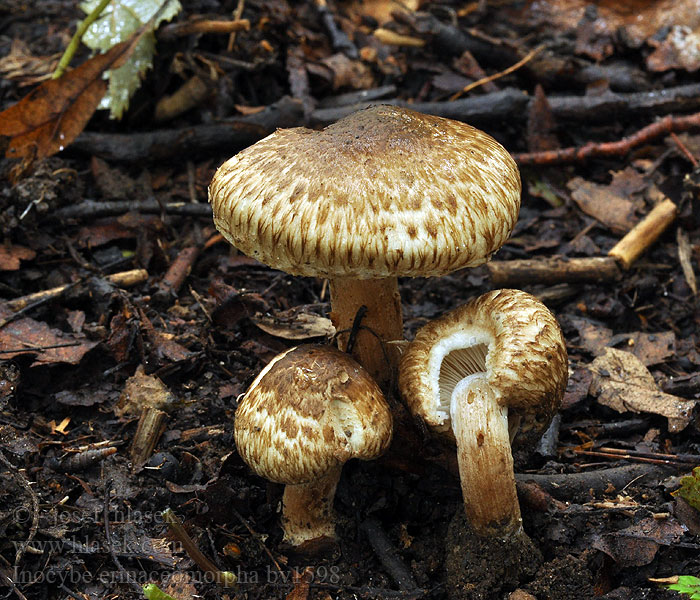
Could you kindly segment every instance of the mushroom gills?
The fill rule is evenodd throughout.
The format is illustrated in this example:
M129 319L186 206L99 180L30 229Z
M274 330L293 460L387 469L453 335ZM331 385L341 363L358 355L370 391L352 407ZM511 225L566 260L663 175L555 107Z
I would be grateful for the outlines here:
M440 363L439 380L439 398L436 412L445 419L450 416L453 393L458 384L467 377L481 373L486 373L486 360L489 349L489 344L478 342L475 338L472 345L454 349L448 352Z

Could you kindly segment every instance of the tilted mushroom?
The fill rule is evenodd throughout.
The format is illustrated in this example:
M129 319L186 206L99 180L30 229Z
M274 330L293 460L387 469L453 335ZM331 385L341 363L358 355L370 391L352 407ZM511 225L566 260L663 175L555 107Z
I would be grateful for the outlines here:
M485 262L508 238L519 213L521 184L517 166L506 150L490 136L462 122L431 116L393 106L375 106L353 114L320 131L303 128L281 129L229 159L217 171L208 190L216 227L228 241L244 253L290 274L330 278L332 318L337 331L349 330L361 305L368 308L352 353L383 386L390 378L381 343L404 338L397 277L438 276ZM341 349L348 340L341 336Z
M518 290L497 290L483 295L422 327L403 355L399 371L399 385L402 396L412 412L421 417L431 429L455 439L464 504L468 519L476 534L505 538L522 532L521 514L516 493L511 442L517 445L533 445L547 426L558 408L565 389L568 375L566 346L560 329L552 313L533 296Z
M392 419L389 407L378 385L362 367L347 354L329 346L303 345L286 351L275 357L255 379L238 406L235 419L235 439L237 450L246 463L259 475L271 481L285 484L282 521L285 541L296 547L315 539L334 536L335 526L333 499L343 464L352 457L370 461L382 454L390 443L392 432Z

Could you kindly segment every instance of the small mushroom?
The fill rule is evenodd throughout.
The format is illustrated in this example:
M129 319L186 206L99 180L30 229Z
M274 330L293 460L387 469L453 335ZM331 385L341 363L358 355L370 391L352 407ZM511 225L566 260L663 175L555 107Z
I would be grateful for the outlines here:
M481 296L422 327L402 356L399 372L399 386L402 396L412 412L422 417L430 428L456 441L459 470L467 518L477 535L505 538L522 533L521 515L516 492L511 445L531 447L543 432L560 405L568 375L566 346L560 328L551 312L532 295L518 290L497 290Z
M392 433L392 419L389 407L378 385L362 367L348 355L330 346L302 345L286 351L275 357L255 379L238 406L235 421L235 440L238 452L247 464L259 475L271 481L286 484L283 499L282 523L285 541L296 547L316 539L334 537L335 521L332 507L335 491L344 463L352 458L371 460L381 455L389 445Z
M218 169L208 190L216 226L225 238L242 252L273 267L296 275L330 278L332 320L338 332L350 329L360 306L368 308L352 354L383 386L391 379L382 344L404 338L397 277L440 276L461 268L482 264L506 241L518 217L521 186L518 168L508 152L489 135L466 124L384 104L356 112L319 132L304 128L281 129L234 156ZM340 337L341 349L347 342L347 335Z

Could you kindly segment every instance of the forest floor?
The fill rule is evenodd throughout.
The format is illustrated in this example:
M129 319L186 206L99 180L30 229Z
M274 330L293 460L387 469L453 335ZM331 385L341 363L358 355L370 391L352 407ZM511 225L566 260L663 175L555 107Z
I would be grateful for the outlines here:
M142 584L154 582L174 598L307 599L473 598L638 600L682 597L651 579L700 574L700 514L680 495L671 495L700 460L696 403L700 397L700 322L695 275L700 254L700 86L697 82L700 11L695 0L460 2L195 0L156 32L155 66L146 73L121 120L112 120L81 94L68 93L65 79L47 82L84 13L70 1L24 3L11 0L0 7L0 109L9 110L34 89L33 104L0 115L0 133L9 144L0 193L0 564L2 596L26 599L138 598ZM273 355L302 342L330 342L329 295L323 279L293 277L233 251L214 229L206 191L216 168L232 155L282 126L322 127L371 102L397 104L479 126L503 144L521 166L523 201L515 231L490 264L437 278L400 280L406 340L424 323L490 289L516 287L534 294L554 313L566 337L570 378L561 411L536 451L516 464L524 529L534 545L527 568L510 572L501 550L485 549L464 531L462 495L452 452L407 419L391 450L379 461L347 463L336 493L338 543L333 552L311 558L295 555L281 543L280 504L283 487L255 476L235 451L233 429L238 398ZM171 508L201 551L220 568L238 574L238 585L225 589L198 567L164 522L162 511ZM608 253L654 210L653 235L643 234L632 252ZM151 433L155 448L133 448L137 426L150 405L158 405ZM86 76L90 51L81 47L68 74L99 86L103 66ZM397 391L389 389L389 402L405 417ZM240 28L215 25L241 19Z

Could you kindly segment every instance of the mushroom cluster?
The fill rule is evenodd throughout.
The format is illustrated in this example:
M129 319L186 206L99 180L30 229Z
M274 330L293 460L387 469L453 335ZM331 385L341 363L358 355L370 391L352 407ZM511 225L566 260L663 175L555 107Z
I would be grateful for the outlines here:
M234 156L218 169L208 190L216 227L229 242L246 254L289 274L330 278L331 318L339 333L350 329L360 306L368 308L352 352L356 359L385 387L392 377L385 358L385 343L404 338L397 278L440 275L485 262L507 239L518 217L521 187L518 169L510 154L489 135L466 124L393 106L380 105L358 111L319 131L303 128L281 129ZM340 336L341 350L347 342L347 336Z
M511 442L522 445L533 445L546 428L559 407L567 383L568 365L565 342L559 326L551 312L535 297L518 290L497 290L483 295L429 323L420 329L402 356L399 373L399 385L402 396L413 413L420 416L431 429L454 440L456 444L463 498L468 519L477 535L505 538L522 533L521 515L516 493Z
M348 355L329 346L302 345L277 355L254 380L237 408L235 422L235 442L239 454L257 474L271 481L285 484L282 520L285 541L296 548L321 538L332 538L335 534L333 499L343 464L352 457L370 461L382 454L391 442L392 422L390 409L379 387L364 369Z

